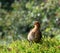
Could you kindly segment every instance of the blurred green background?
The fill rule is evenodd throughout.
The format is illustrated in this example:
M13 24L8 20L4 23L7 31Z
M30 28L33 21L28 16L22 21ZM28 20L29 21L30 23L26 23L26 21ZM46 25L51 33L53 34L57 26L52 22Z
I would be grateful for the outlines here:
M48 36L52 38L55 37L58 39L59 38L60 40L60 1L59 3L60 0L0 0L0 39L8 40L12 41L11 40L21 39L25 39L27 36L27 35L31 28L33 28L33 24L32 23L37 20L38 21L41 23L41 28L42 34L44 37L48 37Z

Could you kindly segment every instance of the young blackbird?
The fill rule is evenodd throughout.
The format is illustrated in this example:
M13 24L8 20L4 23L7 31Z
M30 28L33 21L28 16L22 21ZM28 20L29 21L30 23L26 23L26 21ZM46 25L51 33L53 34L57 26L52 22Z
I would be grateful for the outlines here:
M29 31L27 39L31 42L36 42L36 43L40 42L41 38L42 38L42 34L40 30L40 23L37 21L35 21L34 24L34 28L30 30L30 33Z

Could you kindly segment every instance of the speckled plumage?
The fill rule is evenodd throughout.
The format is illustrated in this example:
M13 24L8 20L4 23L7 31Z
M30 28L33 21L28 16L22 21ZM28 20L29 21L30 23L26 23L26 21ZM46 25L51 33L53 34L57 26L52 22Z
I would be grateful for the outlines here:
M30 31L28 34L28 37L27 37L29 41L36 42L37 43L38 41L39 43L42 37L42 34L40 30L40 23L37 21L35 21L34 26L35 27L31 30Z

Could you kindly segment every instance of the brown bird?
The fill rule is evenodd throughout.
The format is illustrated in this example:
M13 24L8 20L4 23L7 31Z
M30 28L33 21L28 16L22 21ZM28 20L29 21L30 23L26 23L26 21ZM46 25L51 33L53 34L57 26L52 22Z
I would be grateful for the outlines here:
M41 38L42 38L42 34L40 30L40 23L37 21L35 21L34 24L34 28L28 33L28 37L27 37L30 42L36 42L36 43L40 42Z

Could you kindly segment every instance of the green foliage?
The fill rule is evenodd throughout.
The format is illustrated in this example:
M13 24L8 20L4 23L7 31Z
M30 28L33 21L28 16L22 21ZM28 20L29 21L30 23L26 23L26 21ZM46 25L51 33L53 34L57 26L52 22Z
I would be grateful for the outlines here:
M60 53L60 5L59 0L0 0L0 53ZM33 26L33 25L32 23L36 20L38 20L41 24L41 29L40 27L42 34L43 37L45 37L41 39L43 40L39 43L34 43L31 45L28 44L30 43L26 40L24 40L26 38L27 34ZM20 40L21 38L22 40ZM52 38L53 37L55 38Z
M32 43L31 46L27 40L18 41L20 40L13 41L11 44L8 45L0 46L0 52L3 53L59 53L60 51L60 47L59 49L60 43L60 41L59 41L54 38L53 39L49 38L43 38L42 43L41 42L39 43Z
M50 37L51 35L51 37L57 35L59 35L60 33L59 34L60 30L59 31L60 27L60 6L58 0L49 0L43 1L45 0L41 1L43 0L18 0L20 1L15 0L13 1L15 2L11 1L11 5L10 6L12 7L9 8L10 7L6 5L8 8L10 10L8 10L4 8L0 8L0 36L4 36L2 37L7 36L5 37L11 36L16 39L18 39L16 38L20 36L19 35L23 34L21 35L25 37L26 36L22 35L28 33L31 28L33 27L32 23L36 20L38 20L41 24L41 29L42 33L44 36L48 36L48 33ZM3 6L2 5L2 1L0 1L1 5L1 7L5 7ZM11 11L10 8L13 8ZM8 4L6 3L5 3L5 0L4 3L5 4ZM8 2L9 3L10 0ZM7 0L6 1L7 3L7 1Z

